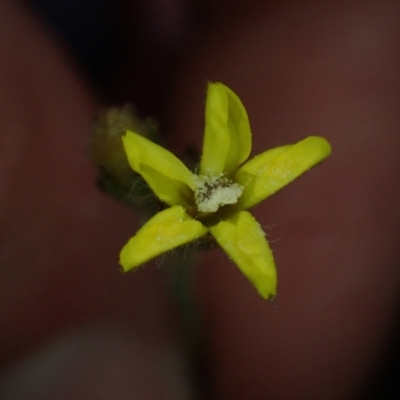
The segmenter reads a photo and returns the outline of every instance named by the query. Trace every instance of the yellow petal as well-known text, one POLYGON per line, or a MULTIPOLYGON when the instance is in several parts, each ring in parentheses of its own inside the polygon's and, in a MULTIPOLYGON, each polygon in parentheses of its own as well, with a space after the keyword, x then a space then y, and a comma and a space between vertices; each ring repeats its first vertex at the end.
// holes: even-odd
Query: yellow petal
POLYGON ((246 209, 258 203, 267 197, 273 194, 318 163, 328 156, 331 152, 331 146, 324 138, 311 136, 293 145, 283 146, 264 152, 245 163, 238 171, 233 180, 244 187, 243 194, 239 200, 239 204, 242 209, 246 209))
POLYGON ((227 87, 220 83, 210 83, 208 87, 205 116, 205 133, 202 157, 200 165, 200 175, 218 175, 224 172, 229 173, 234 172, 236 168, 248 158, 251 150, 251 133, 247 113, 239 97, 227 87))
POLYGON ((270 249, 264 233, 258 223, 250 213, 246 211, 241 211, 234 219, 220 222, 209 230, 219 244, 234 262, 255 287, 261 296, 266 299, 276 295, 277 277, 275 265, 272 253, 270 249))
POLYGON ((177 247, 190 242, 205 234, 208 230, 201 223, 190 218, 181 206, 174 206, 163 211, 157 214, 152 218, 129 240, 120 253, 120 264, 125 272, 136 267, 161 254, 177 247))
POLYGON ((143 177, 154 192, 160 199, 170 205, 188 205, 191 201, 191 196, 193 196, 193 175, 183 163, 169 151, 138 134, 128 131, 122 137, 123 145, 130 165, 132 169, 143 177))

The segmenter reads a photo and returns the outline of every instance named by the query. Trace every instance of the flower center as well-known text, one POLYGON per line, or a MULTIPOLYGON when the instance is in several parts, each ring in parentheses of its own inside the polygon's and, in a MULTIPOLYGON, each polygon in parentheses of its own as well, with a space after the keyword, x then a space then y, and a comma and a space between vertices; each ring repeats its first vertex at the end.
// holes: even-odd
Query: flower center
POLYGON ((222 205, 235 204, 243 192, 243 187, 220 174, 220 175, 213 177, 202 175, 195 177, 195 200, 197 208, 199 212, 208 213, 216 212, 222 205))

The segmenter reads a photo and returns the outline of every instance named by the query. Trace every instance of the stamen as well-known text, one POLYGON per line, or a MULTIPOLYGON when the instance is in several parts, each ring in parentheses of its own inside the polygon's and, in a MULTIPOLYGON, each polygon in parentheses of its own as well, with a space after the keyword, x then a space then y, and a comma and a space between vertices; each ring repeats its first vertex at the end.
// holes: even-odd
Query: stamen
POLYGON ((216 212, 220 207, 229 204, 235 204, 243 192, 243 187, 238 184, 231 181, 221 174, 213 177, 206 176, 204 175, 196 176, 195 183, 195 201, 199 212, 209 213, 216 212))

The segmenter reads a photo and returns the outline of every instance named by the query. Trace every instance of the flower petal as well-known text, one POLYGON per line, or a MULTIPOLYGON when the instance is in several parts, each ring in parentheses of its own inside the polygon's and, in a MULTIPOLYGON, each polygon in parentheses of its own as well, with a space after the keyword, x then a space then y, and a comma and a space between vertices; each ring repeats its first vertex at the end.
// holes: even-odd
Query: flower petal
POLYGON ((202 157, 200 165, 200 174, 203 175, 215 176, 225 172, 230 173, 234 172, 236 168, 248 158, 251 150, 251 132, 249 123, 247 113, 239 97, 227 87, 220 83, 210 83, 208 86, 205 116, 205 133, 202 157))
POLYGON ((246 209, 258 203, 267 197, 271 195, 292 181, 300 175, 327 157, 331 152, 331 146, 324 138, 311 136, 293 145, 289 145, 280 147, 264 152, 245 163, 238 171, 235 175, 234 181, 243 186, 244 190, 239 202, 241 208, 246 209))
POLYGON ((120 264, 125 272, 136 267, 161 254, 182 245, 190 242, 205 234, 208 230, 201 223, 190 218, 181 206, 175 206, 162 211, 149 220, 128 242, 121 251, 120 256, 120 264))
POLYGON ((233 218, 226 221, 222 221, 209 229, 211 233, 219 244, 244 274, 256 288, 260 295, 266 299, 276 295, 277 275, 273 256, 261 227, 252 215, 246 211, 242 211, 233 218))
POLYGON ((193 194, 193 175, 183 163, 169 151, 140 135, 128 130, 122 137, 123 145, 130 165, 132 169, 143 177, 154 192, 160 199, 170 205, 188 205, 191 201, 193 194))

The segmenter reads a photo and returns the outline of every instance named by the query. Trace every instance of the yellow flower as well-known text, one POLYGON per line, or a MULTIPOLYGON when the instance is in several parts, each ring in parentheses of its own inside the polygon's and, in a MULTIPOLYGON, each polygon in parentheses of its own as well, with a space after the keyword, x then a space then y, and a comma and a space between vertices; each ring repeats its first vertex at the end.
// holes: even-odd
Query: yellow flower
POLYGON ((283 187, 329 155, 331 151, 329 143, 322 137, 308 137, 296 144, 283 146, 266 151, 247 161, 251 151, 251 133, 247 113, 238 96, 221 83, 210 83, 207 90, 205 135, 201 161, 197 172, 193 173, 177 158, 170 152, 140 135, 129 131, 123 136, 123 145, 131 168, 143 177, 158 198, 169 206, 149 220, 123 248, 120 255, 120 263, 126 272, 161 254, 210 233, 227 254, 252 283, 263 298, 267 299, 276 294, 277 276, 273 256, 263 231, 253 216, 247 210, 283 187))

